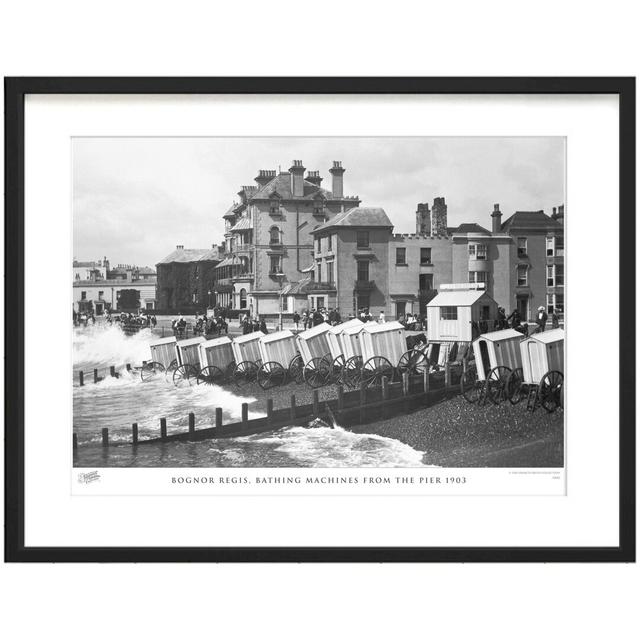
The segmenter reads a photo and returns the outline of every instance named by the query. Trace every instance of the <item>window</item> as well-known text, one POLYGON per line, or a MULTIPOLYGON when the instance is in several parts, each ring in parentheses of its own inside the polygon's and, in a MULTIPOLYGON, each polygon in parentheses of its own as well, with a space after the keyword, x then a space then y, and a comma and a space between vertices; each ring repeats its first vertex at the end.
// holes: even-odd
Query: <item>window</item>
POLYGON ((105 291, 99 291, 98 294, 98 298, 99 300, 103 300, 104 292, 105 291))
POLYGON ((369 248, 369 231, 357 231, 357 248, 369 248))
POLYGON ((421 248, 420 251, 420 264, 423 265, 430 265, 431 263, 431 248, 421 248))
POLYGON ((433 290, 433 274, 419 274, 419 291, 426 291, 433 290))
POLYGON ((318 262, 316 267, 317 277, 317 282, 322 282, 322 263, 320 262, 318 262))
POLYGON ((483 260, 487 260, 487 246, 483 244, 469 244, 469 259, 483 260))
POLYGON ((547 268, 547 287, 551 287, 555 286, 554 267, 554 265, 548 265, 547 268))
POLYGON ((332 250, 332 235, 329 235, 327 238, 327 250, 330 251, 332 250))
POLYGON ((322 202, 317 202, 314 204, 313 213, 315 215, 324 215, 324 203, 322 202))
POLYGON ((564 286, 564 270, 563 265, 556 264, 558 265, 554 265, 555 285, 557 287, 564 286))
POLYGON ((404 318, 406 311, 406 302, 404 301, 399 301, 397 302, 396 303, 396 320, 400 320, 400 319, 404 318))
POLYGON ((555 250, 556 256, 561 257, 565 256, 564 255, 564 238, 562 237, 555 237, 555 250))
POLYGON ((280 238, 280 230, 279 228, 274 226, 270 229, 269 233, 270 235, 270 239, 269 243, 272 245, 277 245, 281 243, 280 238))
POLYGON ((517 266, 517 286, 528 286, 528 269, 527 265, 521 264, 517 266))
POLYGON ((331 262, 327 262, 327 279, 329 284, 333 284, 334 282, 334 263, 332 260, 331 262))
POLYGON ((369 281, 369 261, 357 261, 357 280, 361 282, 369 281))
POLYGON ((316 249, 318 253, 320 253, 322 249, 321 248, 321 237, 317 237, 316 242, 316 249))
POLYGON ((469 271, 469 283, 482 283, 486 284, 488 281, 488 273, 484 271, 469 271))
POLYGON ((518 237, 517 240, 517 253, 518 257, 527 257, 527 237, 518 237))
POLYGON ((280 256, 271 256, 270 259, 270 273, 273 274, 277 274, 281 272, 280 263, 280 256))
POLYGON ((490 319, 490 307, 487 305, 483 305, 481 308, 481 320, 485 320, 486 321, 490 319))
POLYGON ((547 237, 546 240, 546 253, 547 257, 553 257, 555 254, 555 238, 553 237, 547 237))
POLYGON ((247 307, 247 292, 245 288, 240 289, 240 309, 246 309, 247 307))
POLYGON ((559 315, 562 315, 564 312, 564 294, 553 294, 549 293, 546 295, 547 305, 547 312, 550 316, 554 311, 559 315))
POLYGON ((277 200, 272 200, 270 203, 270 213, 273 214, 279 214, 280 212, 280 202, 277 200))
POLYGON ((85 300, 87 299, 86 296, 86 291, 82 291, 81 294, 81 300, 85 300))
POLYGON ((356 298, 356 309, 353 310, 356 312, 361 309, 368 309, 370 306, 370 296, 367 294, 359 294, 356 298))
POLYGON ((396 248, 396 265, 406 265, 406 248, 396 248))
POLYGON ((453 306, 445 306, 440 308, 440 320, 458 320, 457 307, 453 306))

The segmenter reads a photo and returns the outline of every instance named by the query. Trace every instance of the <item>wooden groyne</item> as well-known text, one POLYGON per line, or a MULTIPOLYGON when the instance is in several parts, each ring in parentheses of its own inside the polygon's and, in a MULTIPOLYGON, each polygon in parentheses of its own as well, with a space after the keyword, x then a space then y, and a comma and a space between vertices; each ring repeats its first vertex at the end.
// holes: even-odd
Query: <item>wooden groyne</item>
MULTIPOLYGON (((249 403, 241 403, 241 420, 224 424, 222 407, 215 408, 215 424, 197 427, 195 413, 188 413, 188 430, 176 433, 168 433, 166 418, 160 418, 160 436, 140 440, 138 423, 131 423, 131 441, 110 442, 108 428, 102 428, 102 446, 133 446, 171 442, 198 441, 208 439, 238 437, 258 434, 293 425, 310 422, 318 418, 327 420, 330 425, 335 420, 342 428, 368 423, 425 408, 458 393, 458 388, 454 383, 454 373, 448 365, 442 374, 404 375, 401 381, 391 383, 383 378, 381 387, 367 387, 363 384, 359 389, 347 390, 341 385, 336 385, 336 398, 321 400, 318 389, 313 391, 311 403, 299 404, 295 394, 291 394, 289 406, 275 409, 272 397, 266 400, 266 416, 249 419, 249 403)), ((74 433, 73 446, 77 448, 77 437, 74 433)))

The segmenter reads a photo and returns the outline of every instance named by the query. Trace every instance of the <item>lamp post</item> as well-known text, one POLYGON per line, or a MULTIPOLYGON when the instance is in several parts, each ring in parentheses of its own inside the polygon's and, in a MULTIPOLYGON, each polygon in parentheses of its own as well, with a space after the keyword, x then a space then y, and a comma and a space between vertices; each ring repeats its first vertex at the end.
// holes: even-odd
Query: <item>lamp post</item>
POLYGON ((279 330, 283 330, 283 323, 282 325, 283 317, 282 301, 283 297, 282 295, 283 287, 284 275, 285 274, 281 273, 276 276, 280 287, 279 296, 279 320, 278 324, 279 330))

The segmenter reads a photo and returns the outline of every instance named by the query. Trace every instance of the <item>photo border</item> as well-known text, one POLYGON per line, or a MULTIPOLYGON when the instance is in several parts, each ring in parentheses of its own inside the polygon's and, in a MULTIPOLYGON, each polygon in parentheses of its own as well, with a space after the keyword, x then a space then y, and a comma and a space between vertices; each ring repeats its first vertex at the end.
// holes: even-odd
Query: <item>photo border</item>
POLYGON ((440 78, 418 77, 244 77, 197 78, 175 77, 30 77, 26 78, 5 78, 5 561, 14 562, 635 562, 635 487, 635 322, 629 322, 621 306, 618 311, 620 336, 619 367, 620 380, 619 453, 619 546, 611 547, 26 547, 24 541, 24 258, 25 254, 24 205, 25 95, 30 94, 400 94, 618 94, 619 103, 620 222, 619 288, 625 292, 625 309, 635 310, 635 135, 635 77, 472 77, 440 78), (10 332, 6 317, 10 308, 14 319, 10 332))

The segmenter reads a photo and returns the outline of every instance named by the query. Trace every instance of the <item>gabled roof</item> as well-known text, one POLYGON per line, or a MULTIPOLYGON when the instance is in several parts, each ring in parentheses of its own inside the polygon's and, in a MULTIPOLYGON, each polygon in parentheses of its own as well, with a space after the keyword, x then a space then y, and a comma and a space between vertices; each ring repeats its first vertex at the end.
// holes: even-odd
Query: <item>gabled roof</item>
POLYGON ((453 230, 453 234, 466 234, 470 233, 487 235, 491 235, 489 231, 476 223, 463 223, 453 230))
POLYGON ((555 229, 563 229, 563 225, 545 214, 543 210, 537 211, 517 211, 503 222, 501 226, 501 231, 509 232, 519 229, 538 229, 543 230, 548 228, 555 229))
POLYGON ((487 294, 485 290, 463 290, 459 291, 440 291, 427 305, 427 307, 458 306, 470 306, 487 294))
POLYGON ((155 270, 148 267, 143 267, 138 270, 139 275, 155 275, 156 271, 155 270))
POLYGON ((182 263, 186 263, 199 261, 205 259, 219 259, 218 257, 214 258, 206 258, 204 257, 210 255, 215 251, 217 257, 217 249, 177 249, 156 264, 182 263))
POLYGON ((333 199, 333 193, 324 189, 313 183, 306 180, 303 181, 303 186, 304 196, 294 197, 291 188, 291 174, 288 172, 282 172, 251 195, 251 200, 262 199, 270 199, 274 190, 279 197, 285 200, 298 199, 312 199, 320 193, 328 199, 333 199))
POLYGON ((520 332, 519 332, 514 329, 505 329, 503 330, 495 331, 480 335, 480 338, 495 342, 517 338, 517 339, 522 340, 525 336, 520 332))
POLYGON ((393 225, 383 208, 365 207, 356 207, 340 213, 335 216, 335 217, 310 232, 313 233, 320 232, 330 228, 350 226, 351 227, 375 227, 392 229, 393 225))
POLYGON ((529 336, 529 338, 545 344, 562 341, 564 340, 564 330, 560 328, 533 334, 529 336))

